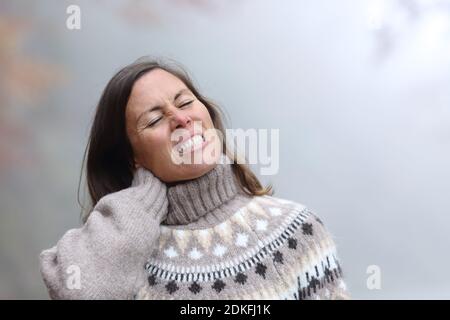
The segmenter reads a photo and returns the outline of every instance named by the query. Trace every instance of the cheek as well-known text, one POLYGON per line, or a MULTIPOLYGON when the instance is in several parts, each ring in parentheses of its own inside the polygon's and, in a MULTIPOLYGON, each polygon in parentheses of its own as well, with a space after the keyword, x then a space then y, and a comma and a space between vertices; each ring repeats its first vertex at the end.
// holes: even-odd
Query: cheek
POLYGON ((212 128, 213 126, 212 120, 208 111, 206 107, 202 104, 201 103, 197 109, 196 109, 198 116, 198 118, 202 120, 203 123, 204 121, 204 126, 208 128, 212 128))
POLYGON ((167 149, 167 139, 166 135, 162 132, 155 130, 154 132, 150 132, 145 134, 141 136, 140 143, 141 149, 147 160, 152 160, 160 158, 163 150, 167 149))

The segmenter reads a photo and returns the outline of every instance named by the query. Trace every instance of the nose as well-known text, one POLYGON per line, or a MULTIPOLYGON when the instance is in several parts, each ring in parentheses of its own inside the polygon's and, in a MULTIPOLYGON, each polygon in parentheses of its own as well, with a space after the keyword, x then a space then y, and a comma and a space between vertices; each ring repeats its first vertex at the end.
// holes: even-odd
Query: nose
POLYGON ((186 113, 176 108, 171 111, 170 115, 170 119, 171 129, 173 130, 186 127, 190 124, 192 120, 191 119, 186 113))

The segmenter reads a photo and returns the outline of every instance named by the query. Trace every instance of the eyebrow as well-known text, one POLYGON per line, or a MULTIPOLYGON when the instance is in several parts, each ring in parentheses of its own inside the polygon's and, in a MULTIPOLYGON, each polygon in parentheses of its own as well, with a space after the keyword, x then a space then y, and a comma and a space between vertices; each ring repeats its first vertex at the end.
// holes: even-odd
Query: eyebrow
MULTIPOLYGON (((157 105, 155 106, 154 106, 141 113, 138 117, 136 123, 139 123, 141 117, 146 114, 157 110, 161 110, 162 108, 161 106, 157 105)), ((187 88, 183 88, 176 93, 173 99, 173 101, 176 101, 183 93, 188 92, 189 92, 189 89, 187 88)))

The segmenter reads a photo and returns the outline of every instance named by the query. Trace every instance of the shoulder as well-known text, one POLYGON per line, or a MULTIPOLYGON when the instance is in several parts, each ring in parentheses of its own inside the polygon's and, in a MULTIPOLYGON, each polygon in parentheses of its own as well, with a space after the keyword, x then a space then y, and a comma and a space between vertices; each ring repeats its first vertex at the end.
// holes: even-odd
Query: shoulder
POLYGON ((279 229, 284 235, 288 245, 292 242, 296 247, 299 258, 304 259, 306 255, 310 261, 315 261, 318 263, 326 263, 331 268, 335 268, 339 275, 342 271, 339 262, 336 239, 334 235, 328 228, 322 217, 314 210, 302 203, 290 200, 269 196, 263 196, 255 201, 264 202, 269 206, 269 210, 278 210, 282 219, 275 222, 280 226, 279 229), (280 209, 270 209, 271 207, 280 209))
MULTIPOLYGON (((279 216, 280 215, 285 215, 298 213, 303 219, 301 220, 310 219, 314 219, 319 223, 323 224, 321 220, 318 215, 305 204, 298 202, 282 198, 266 195, 262 196, 254 196, 252 202, 256 202, 262 206, 270 212, 280 212, 279 216)), ((276 216, 278 214, 272 214, 272 216, 276 216)))
POLYGON ((307 240, 311 238, 315 242, 319 241, 328 246, 334 245, 334 237, 330 232, 326 226, 323 219, 315 210, 310 208, 306 204, 286 199, 266 195, 264 196, 258 196, 254 197, 253 201, 265 208, 273 220, 277 220, 277 224, 284 225, 286 229, 295 229, 297 234, 299 234, 307 240))
POLYGON ((304 204, 293 201, 271 196, 261 196, 254 199, 266 207, 268 212, 278 212, 280 220, 274 220, 278 236, 271 245, 275 248, 273 254, 273 261, 278 262, 277 268, 281 273, 293 271, 297 276, 299 287, 298 293, 304 298, 311 298, 310 293, 316 293, 317 286, 325 289, 318 294, 328 299, 350 299, 344 280, 344 273, 336 244, 335 238, 325 225, 322 218, 313 210, 304 204))

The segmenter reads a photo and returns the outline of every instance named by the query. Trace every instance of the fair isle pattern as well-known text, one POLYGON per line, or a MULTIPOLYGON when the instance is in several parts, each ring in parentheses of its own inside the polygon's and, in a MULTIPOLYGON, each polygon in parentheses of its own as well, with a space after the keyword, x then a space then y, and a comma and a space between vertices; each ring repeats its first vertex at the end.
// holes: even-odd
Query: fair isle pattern
POLYGON ((338 288, 344 291, 346 290, 345 284, 341 279, 343 275, 341 267, 337 258, 335 248, 330 248, 328 252, 324 252, 315 260, 313 256, 306 260, 310 263, 303 266, 293 261, 284 264, 282 268, 279 269, 280 273, 285 271, 287 276, 290 280, 291 286, 289 290, 288 296, 298 300, 306 299, 309 297, 316 299, 321 295, 318 294, 320 290, 324 289, 324 295, 326 298, 329 293, 327 287, 333 283, 337 284, 338 288))
MULTIPOLYGON (((239 209, 225 221, 211 228, 188 230, 162 226, 160 239, 151 257, 145 265, 149 284, 136 295, 136 299, 160 299, 162 294, 168 299, 189 295, 196 299, 302 299, 317 297, 320 290, 328 290, 328 286, 338 281, 342 276, 342 271, 337 258, 334 246, 320 229, 323 222, 304 206, 293 202, 269 196, 254 197, 247 205, 239 209)), ((340 286, 346 285, 341 281, 340 286)))
MULTIPOLYGON (((165 280, 175 280, 179 282, 204 281, 211 281, 220 278, 233 276, 240 272, 244 272, 254 267, 259 262, 263 261, 267 256, 271 255, 289 239, 293 240, 292 236, 302 223, 308 213, 305 209, 301 212, 292 210, 293 221, 278 235, 274 234, 267 238, 263 241, 259 241, 257 246, 249 250, 232 261, 217 264, 212 266, 208 265, 201 267, 197 265, 190 268, 186 267, 178 266, 162 265, 152 258, 146 265, 146 269, 150 275, 154 275, 165 280)), ((197 251, 197 248, 192 249, 197 251)))

